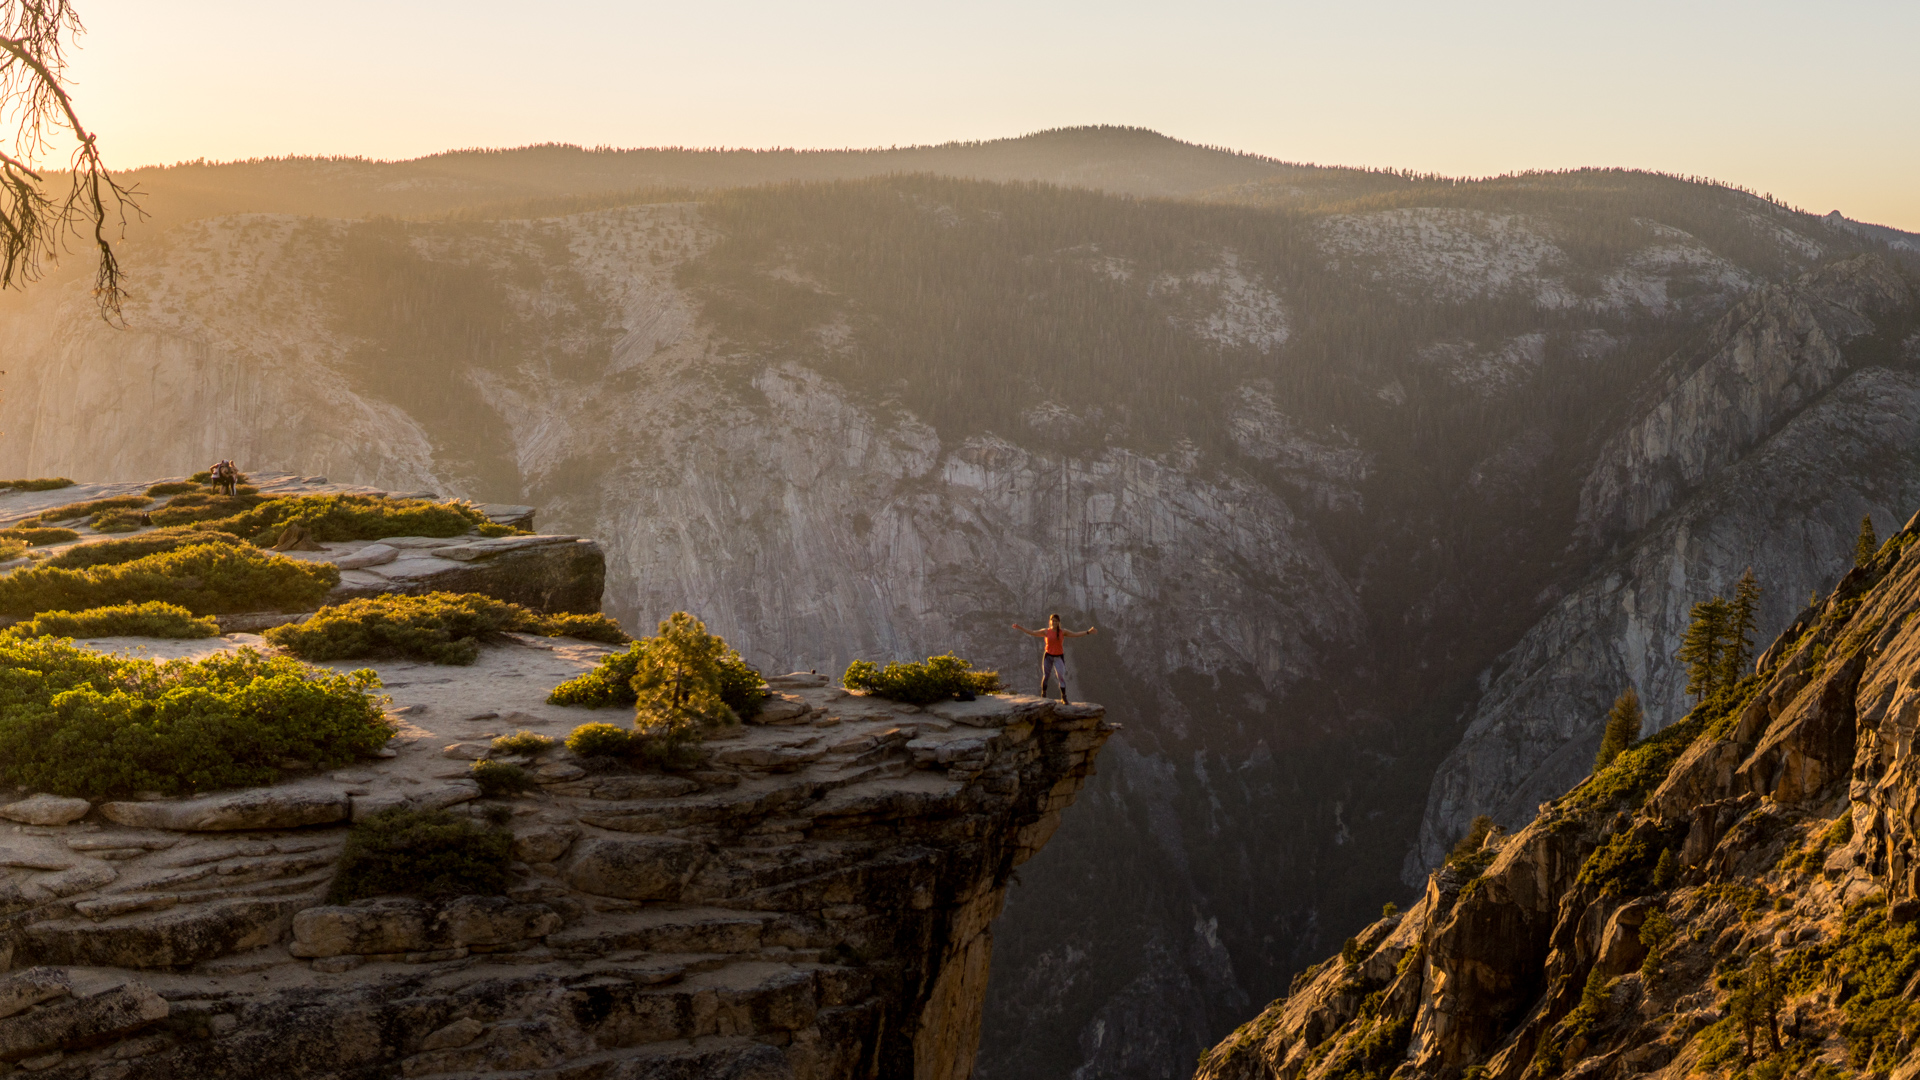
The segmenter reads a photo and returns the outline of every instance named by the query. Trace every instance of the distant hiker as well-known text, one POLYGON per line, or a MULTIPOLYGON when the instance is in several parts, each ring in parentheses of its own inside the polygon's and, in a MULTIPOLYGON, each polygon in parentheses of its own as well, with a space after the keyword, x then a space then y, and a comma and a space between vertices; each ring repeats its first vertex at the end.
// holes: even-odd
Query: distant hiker
POLYGON ((215 490, 231 497, 237 493, 238 470, 230 459, 224 459, 215 463, 209 471, 211 483, 215 490))
POLYGON ((1049 678, 1057 675, 1062 703, 1068 703, 1064 649, 1064 638, 1085 636, 1097 633, 1097 626, 1081 632, 1065 631, 1061 626, 1060 616, 1056 613, 1049 616, 1048 627, 1042 631, 1030 630, 1017 623, 1012 624, 1013 628, 1033 637, 1042 639, 1044 643, 1042 662, 1042 683, 1039 696, 1046 697, 1049 678))

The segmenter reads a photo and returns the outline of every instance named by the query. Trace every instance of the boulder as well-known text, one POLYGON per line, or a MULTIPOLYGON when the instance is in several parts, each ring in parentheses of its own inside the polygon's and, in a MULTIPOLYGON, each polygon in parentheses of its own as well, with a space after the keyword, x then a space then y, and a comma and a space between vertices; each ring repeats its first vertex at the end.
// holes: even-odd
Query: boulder
POLYGON ((97 924, 68 919, 30 924, 21 932, 15 960, 38 964, 140 968, 174 968, 275 943, 280 939, 293 912, 312 903, 309 899, 292 897, 215 901, 157 915, 136 915, 97 924))
POLYGON ((116 1038, 168 1017, 167 1002, 145 985, 131 983, 93 996, 50 1005, 29 1013, 0 1019, 0 1061, 15 1061, 52 1051, 116 1038))
POLYGON ((293 828, 346 821, 350 813, 349 799, 343 792, 311 789, 280 789, 262 788, 182 801, 140 802, 111 802, 101 805, 101 814, 114 823, 128 826, 193 832, 293 828))
POLYGON ((799 722, 807 718, 812 709, 804 700, 794 695, 777 693, 762 703, 760 708, 749 720, 754 723, 766 725, 778 725, 799 722))
POLYGON ((23 800, 0 806, 0 817, 24 824, 43 826, 65 825, 86 815, 92 809, 88 800, 43 794, 38 794, 23 800))
POLYGON ((399 556, 399 549, 391 545, 382 543, 373 543, 349 554, 332 560, 335 566, 343 570, 364 568, 393 562, 399 556))
POLYGON ((39 967, 0 977, 0 1018, 9 1017, 41 1002, 71 994, 71 984, 66 972, 53 968, 39 967))
POLYGON ((423 902, 410 900, 380 900, 351 905, 314 907, 299 912, 293 919, 293 941, 288 950, 294 957, 307 958, 423 951, 429 948, 428 926, 433 913, 423 902))
POLYGON ((423 1041, 420 1048, 423 1052, 463 1047, 473 1043, 485 1030, 485 1024, 468 1016, 432 1032, 423 1041))
POLYGON ((595 895, 635 900, 674 900, 708 857, 704 845, 668 837, 634 836, 617 838, 592 838, 576 843, 563 876, 577 890, 595 895))
POLYGON ((505 897, 468 896, 450 901, 440 908, 431 928, 431 936, 438 947, 488 946, 542 938, 561 928, 561 918, 553 909, 542 903, 517 903, 505 897))
POLYGON ((532 864, 557 862, 564 855, 579 833, 578 827, 564 824, 541 823, 516 833, 513 840, 512 854, 515 859, 532 864))

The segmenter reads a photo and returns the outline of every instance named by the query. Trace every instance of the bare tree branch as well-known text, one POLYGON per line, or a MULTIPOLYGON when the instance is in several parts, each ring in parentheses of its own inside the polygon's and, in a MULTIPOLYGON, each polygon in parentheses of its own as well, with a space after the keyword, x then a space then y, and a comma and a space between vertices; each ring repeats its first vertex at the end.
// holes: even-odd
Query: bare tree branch
POLYGON ((109 235, 117 226, 123 236, 129 210, 139 216, 138 191, 120 184, 104 166, 95 136, 81 122, 64 82, 66 41, 85 30, 68 0, 0 0, 0 126, 13 125, 11 148, 0 151, 0 287, 20 287, 43 276, 43 265, 57 260, 70 237, 85 237, 99 253, 93 292, 103 318, 118 323, 126 294, 124 278, 109 235), (36 163, 71 140, 72 146, 65 171, 65 192, 48 193, 48 176, 36 163))

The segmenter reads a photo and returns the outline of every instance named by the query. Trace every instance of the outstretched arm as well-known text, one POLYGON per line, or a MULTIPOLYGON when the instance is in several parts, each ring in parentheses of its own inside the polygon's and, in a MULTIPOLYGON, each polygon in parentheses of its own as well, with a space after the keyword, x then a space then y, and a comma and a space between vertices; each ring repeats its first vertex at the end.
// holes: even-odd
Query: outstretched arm
POLYGON ((1030 630, 1015 622, 1012 627, 1031 637, 1039 638, 1044 636, 1042 632, 1030 630))
POLYGON ((1066 631, 1063 630, 1063 635, 1067 637, 1079 637, 1091 635, 1097 633, 1097 627, 1090 627, 1085 631, 1080 632, 1066 631))

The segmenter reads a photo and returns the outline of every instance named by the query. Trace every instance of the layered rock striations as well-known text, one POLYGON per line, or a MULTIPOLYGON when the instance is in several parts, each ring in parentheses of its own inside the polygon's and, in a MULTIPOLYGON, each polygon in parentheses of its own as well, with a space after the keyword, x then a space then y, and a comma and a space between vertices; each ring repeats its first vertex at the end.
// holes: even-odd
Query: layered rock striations
MULTIPOLYGON (((539 673, 492 654, 442 687, 412 694, 393 758, 327 776, 297 775, 275 787, 177 800, 109 802, 23 797, 0 806, 0 874, 0 1067, 24 1066, 54 1078, 510 1076, 522 1077, 889 1076, 962 1080, 973 1071, 992 936, 1011 873, 1048 842, 1110 733, 1100 707, 1005 696, 917 709, 850 694, 813 675, 790 676, 759 722, 704 744, 704 767, 683 774, 590 772, 561 750, 527 763, 541 782, 536 795, 485 804, 466 762, 486 755, 496 712, 473 713, 463 681, 505 706, 539 673), (350 823, 394 806, 448 809, 511 831, 514 865, 508 894, 425 901, 395 896, 337 906, 324 900, 350 823)), ((591 645, 501 646, 509 654, 545 648, 549 679, 605 652, 591 645)), ((562 710, 530 704, 507 719, 540 727, 562 710)))
POLYGON ((1753 675, 1697 707, 1688 719, 1644 741, 1558 799, 1515 834, 1494 828, 1476 849, 1462 844, 1409 911, 1388 915, 1351 940, 1343 954, 1303 973, 1289 993, 1204 1057, 1198 1075, 1206 1080, 1346 1076, 1525 1078, 1732 1075, 1912 1075, 1920 1066, 1909 980, 1920 967, 1920 879, 1912 854, 1920 785, 1912 755, 1920 698, 1920 517, 1766 648, 1753 675))

